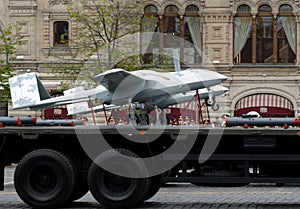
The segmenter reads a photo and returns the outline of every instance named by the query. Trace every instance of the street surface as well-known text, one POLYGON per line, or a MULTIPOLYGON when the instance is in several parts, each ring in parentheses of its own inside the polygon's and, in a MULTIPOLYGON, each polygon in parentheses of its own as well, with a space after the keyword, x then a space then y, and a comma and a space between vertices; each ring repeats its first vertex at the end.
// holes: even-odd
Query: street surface
MULTIPOLYGON (((153 198, 143 203, 134 209, 203 209, 269 209, 300 209, 300 185, 289 185, 281 187, 277 187, 272 184, 252 184, 248 186, 240 187, 202 187, 189 184, 166 184, 153 198)), ((30 207, 23 203, 16 193, 13 186, 13 178, 14 168, 7 168, 5 172, 5 191, 0 192, 0 209, 13 209, 18 208, 25 209, 29 209, 30 207)), ((95 201, 93 197, 89 193, 79 200, 63 208, 74 209, 90 209, 97 208, 102 209, 104 207, 95 201)))

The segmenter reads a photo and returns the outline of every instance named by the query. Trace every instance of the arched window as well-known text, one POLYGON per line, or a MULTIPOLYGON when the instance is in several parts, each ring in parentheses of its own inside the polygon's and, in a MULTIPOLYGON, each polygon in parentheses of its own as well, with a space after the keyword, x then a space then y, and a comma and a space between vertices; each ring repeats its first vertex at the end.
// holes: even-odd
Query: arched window
POLYGON ((152 5, 149 5, 145 7, 144 12, 145 16, 154 15, 158 14, 157 13, 157 8, 156 7, 152 5))
POLYGON ((57 21, 53 23, 54 39, 54 46, 64 46, 68 45, 69 35, 69 23, 66 21, 57 21))
POLYGON ((277 20, 277 28, 278 34, 277 32, 278 42, 278 62, 283 63, 295 63, 296 61, 296 27, 295 18, 292 13, 292 7, 288 5, 282 5, 279 10, 279 12, 277 20))
POLYGON ((163 17, 158 19, 157 8, 154 6, 150 5, 144 8, 144 13, 142 27, 143 31, 160 32, 152 34, 148 33, 142 35, 142 42, 141 47, 143 55, 143 60, 144 64, 148 64, 173 65, 173 50, 176 49, 180 52, 180 61, 184 64, 193 64, 201 62, 202 40, 202 21, 198 14, 199 8, 194 5, 188 5, 185 10, 184 18, 180 18, 178 13, 179 9, 174 5, 169 5, 165 7, 163 17), (155 21, 154 27, 147 26, 152 21, 155 21))
POLYGON ((190 5, 186 7, 185 13, 186 15, 197 16, 197 11, 198 13, 199 9, 196 5, 190 5))
POLYGON ((164 20, 163 25, 163 30, 162 32, 171 36, 166 36, 164 40, 164 48, 169 47, 176 47, 174 42, 172 38, 170 40, 169 38, 173 36, 180 36, 180 21, 178 13, 178 10, 176 6, 170 5, 165 8, 164 20))
POLYGON ((184 21, 184 39, 185 43, 184 48, 184 63, 191 64, 197 63, 201 63, 201 59, 203 47, 202 38, 202 30, 203 22, 201 17, 199 17, 198 13, 199 9, 196 5, 190 5, 186 8, 185 12, 184 21))
POLYGON ((294 110, 292 102, 286 98, 278 95, 265 93, 260 93, 258 94, 253 94, 245 97, 238 101, 235 107, 235 111, 234 115, 238 117, 248 113, 249 112, 254 111, 259 113, 261 117, 294 117, 294 110))
POLYGON ((276 18, 274 17, 272 9, 269 5, 263 4, 258 9, 258 13, 254 20, 252 17, 250 8, 246 5, 241 5, 237 10, 237 14, 235 18, 234 52, 234 59, 235 63, 269 64, 288 63, 295 63, 296 43, 296 30, 295 19, 293 15, 291 6, 287 5, 282 5, 276 18))
POLYGON ((158 33, 157 33, 159 29, 159 22, 158 18, 157 9, 154 5, 149 5, 144 8, 144 15, 142 19, 142 26, 141 43, 142 41, 141 48, 141 52, 143 55, 143 64, 150 64, 154 62, 155 52, 159 52, 159 40, 158 33))
POLYGON ((252 21, 251 10, 249 6, 245 5, 242 5, 238 7, 237 11, 237 15, 234 22, 235 29, 234 32, 234 53, 235 63, 251 63, 252 61, 252 35, 251 31, 252 27, 252 21))
POLYGON ((173 65, 173 50, 175 49, 179 49, 181 44, 180 44, 181 22, 178 13, 178 9, 175 5, 170 5, 165 8, 163 18, 161 23, 160 21, 161 27, 162 36, 160 40, 159 63, 159 64, 168 65, 173 65))
POLYGON ((274 25, 273 23, 274 21, 271 7, 267 5, 261 5, 258 10, 258 14, 256 18, 256 29, 257 33, 256 46, 256 63, 273 63, 274 61, 274 25))

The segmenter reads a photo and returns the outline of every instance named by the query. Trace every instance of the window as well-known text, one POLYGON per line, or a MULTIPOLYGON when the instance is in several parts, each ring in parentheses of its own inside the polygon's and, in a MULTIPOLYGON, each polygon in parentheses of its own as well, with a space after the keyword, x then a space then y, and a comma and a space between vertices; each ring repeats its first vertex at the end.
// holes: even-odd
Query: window
POLYGON ((183 57, 184 63, 191 64, 197 63, 201 63, 202 47, 202 18, 198 16, 198 11, 199 11, 198 7, 194 5, 189 5, 186 9, 184 19, 184 52, 183 57))
POLYGON ((157 9, 154 5, 150 5, 144 8, 144 15, 142 21, 142 30, 143 32, 141 36, 142 43, 141 46, 141 51, 143 55, 143 63, 146 64, 150 64, 154 61, 155 53, 156 51, 156 54, 159 50, 159 40, 158 33, 157 33, 159 28, 158 21, 157 9))
POLYGON ((68 45, 69 35, 69 25, 67 21, 58 21, 54 22, 54 46, 64 46, 68 45))
POLYGON ((268 5, 264 5, 259 7, 258 14, 256 18, 256 28, 257 32, 256 39, 256 62, 259 63, 273 63, 274 61, 274 44, 273 46, 274 40, 274 32, 273 34, 274 29, 273 26, 274 26, 273 22, 274 22, 272 13, 272 9, 268 5))
POLYGON ((142 50, 145 51, 144 47, 147 46, 146 52, 143 57, 144 64, 148 64, 152 62, 155 64, 173 65, 173 50, 176 49, 180 52, 180 62, 186 64, 193 64, 201 62, 202 42, 202 21, 198 14, 199 8, 194 5, 187 6, 183 18, 179 18, 178 9, 175 5, 170 5, 165 8, 163 17, 159 20, 156 7, 150 6, 145 7, 143 21, 143 31, 159 32, 161 33, 155 33, 151 35, 142 35, 142 50), (147 26, 152 21, 157 22, 151 27, 147 26), (144 27, 148 27, 147 31, 144 27))
POLYGON ((241 5, 239 8, 238 6, 237 15, 234 22, 235 31, 234 29, 234 53, 235 63, 251 63, 252 61, 252 30, 251 32, 252 26, 252 19, 251 10, 249 6, 245 5, 241 5))
POLYGON ((259 7, 257 16, 253 19, 251 13, 251 9, 246 5, 240 5, 237 10, 237 14, 234 23, 235 28, 234 33, 234 61, 236 64, 241 63, 250 63, 254 64, 258 63, 265 64, 290 63, 295 63, 295 56, 296 44, 295 35, 296 31, 295 20, 292 12, 292 8, 288 5, 282 5, 276 19, 272 13, 272 8, 268 5, 263 5, 259 7))
POLYGON ((295 18, 292 13, 292 9, 291 6, 287 5, 282 5, 280 8, 277 20, 277 28, 278 34, 277 32, 278 42, 278 62, 283 63, 295 63, 296 61, 296 27, 295 18))
POLYGON ((178 10, 176 6, 170 5, 165 8, 163 20, 162 25, 163 40, 162 47, 162 51, 161 51, 163 55, 161 56, 160 63, 163 64, 172 65, 173 63, 173 50, 175 49, 179 49, 180 47, 180 41, 181 25, 180 27, 181 22, 178 14, 178 10))
POLYGON ((260 93, 258 94, 254 94, 244 97, 238 101, 235 107, 235 110, 234 115, 239 117, 252 111, 258 112, 261 117, 294 117, 294 108, 292 102, 286 98, 278 95, 265 93, 260 93))
POLYGON ((157 13, 157 8, 156 7, 152 5, 149 5, 145 7, 144 11, 147 16, 152 15, 156 15, 157 13))

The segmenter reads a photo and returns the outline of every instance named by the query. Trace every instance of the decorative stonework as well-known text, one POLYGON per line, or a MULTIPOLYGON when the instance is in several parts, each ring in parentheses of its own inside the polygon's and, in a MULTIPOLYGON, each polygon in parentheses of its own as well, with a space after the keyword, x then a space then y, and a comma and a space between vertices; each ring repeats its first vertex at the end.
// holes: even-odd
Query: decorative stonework
POLYGON ((43 20, 43 30, 44 28, 43 33, 43 48, 48 47, 50 47, 50 23, 49 16, 51 16, 47 13, 44 13, 43 20))
POLYGON ((12 16, 29 15, 33 15, 37 13, 37 6, 9 6, 11 15, 12 16))
POLYGON ((30 40, 28 39, 23 39, 20 44, 20 45, 17 46, 17 50, 19 54, 26 55, 30 55, 30 40))
POLYGON ((222 39, 223 30, 222 26, 212 26, 212 35, 211 39, 215 40, 219 40, 222 39))
POLYGON ((74 50, 67 46, 68 47, 63 47, 59 49, 57 48, 59 47, 54 47, 53 44, 54 36, 53 25, 55 21, 65 21, 69 22, 70 27, 69 29, 70 33, 70 37, 76 37, 74 34, 75 28, 73 31, 73 24, 70 19, 69 13, 68 12, 68 8, 73 4, 73 0, 48 0, 47 5, 45 9, 43 12, 43 41, 42 52, 45 58, 49 58, 51 56, 59 56, 67 54, 74 53, 74 50))
POLYGON ((205 3, 205 7, 208 8, 220 8, 229 7, 229 0, 206 0, 205 3))
POLYGON ((48 4, 50 7, 51 9, 51 5, 58 4, 72 4, 72 1, 70 0, 49 0, 48 4))
POLYGON ((20 30, 19 31, 20 34, 23 35, 30 35, 30 29, 29 22, 25 20, 23 21, 16 21, 17 24, 20 30))
POLYGON ((43 53, 46 58, 51 57, 63 57, 61 56, 70 57, 75 57, 73 56, 77 55, 79 49, 77 48, 73 48, 68 46, 64 47, 58 47, 54 46, 56 47, 46 47, 42 49, 43 53))
POLYGON ((228 26, 224 24, 223 25, 215 24, 216 25, 207 26, 206 29, 207 29, 206 34, 206 39, 205 37, 206 42, 204 43, 228 43, 228 26))
POLYGON ((206 14, 204 18, 205 22, 208 23, 228 23, 230 21, 231 17, 231 15, 215 14, 206 14))
POLYGON ((205 0, 200 0, 201 4, 201 6, 203 6, 204 8, 205 4, 205 0))

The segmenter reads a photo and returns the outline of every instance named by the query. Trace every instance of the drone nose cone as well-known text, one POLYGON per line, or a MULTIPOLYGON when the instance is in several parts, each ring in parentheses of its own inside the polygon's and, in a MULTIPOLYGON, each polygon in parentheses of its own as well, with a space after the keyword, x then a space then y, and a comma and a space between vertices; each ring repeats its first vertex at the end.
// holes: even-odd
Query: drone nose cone
POLYGON ((206 70, 205 75, 204 73, 204 77, 206 77, 207 79, 220 80, 218 81, 223 82, 228 79, 228 77, 221 74, 217 72, 209 70, 206 70))
POLYGON ((219 79, 223 82, 227 80, 228 78, 228 77, 218 73, 219 75, 219 79))
POLYGON ((224 81, 228 79, 228 77, 215 71, 210 70, 206 70, 206 72, 205 72, 207 77, 217 79, 223 82, 224 81))
POLYGON ((216 92, 217 91, 221 92, 225 92, 229 91, 229 89, 221 85, 218 85, 210 87, 211 90, 216 92))
POLYGON ((224 87, 221 89, 225 92, 229 91, 229 89, 225 87, 224 87))

